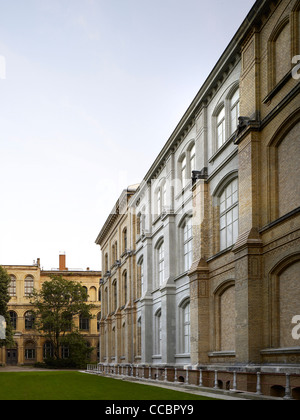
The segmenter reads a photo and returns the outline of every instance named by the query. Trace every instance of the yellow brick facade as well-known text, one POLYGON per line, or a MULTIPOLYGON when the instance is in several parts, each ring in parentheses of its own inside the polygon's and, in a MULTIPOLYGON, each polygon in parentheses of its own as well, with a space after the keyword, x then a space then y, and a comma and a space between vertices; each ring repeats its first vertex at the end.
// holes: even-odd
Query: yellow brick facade
MULTIPOLYGON (((37 362, 43 362, 44 356, 46 349, 46 339, 40 336, 39 333, 32 329, 27 321, 27 316, 32 309, 27 293, 33 287, 37 290, 41 289, 43 282, 51 280, 51 275, 61 275, 68 280, 81 283, 87 290, 89 296, 88 302, 96 306, 92 311, 94 318, 90 320, 89 325, 80 331, 85 338, 89 346, 96 348, 92 354, 92 361, 98 361, 99 345, 99 320, 101 316, 101 305, 99 291, 99 284, 102 273, 91 271, 68 271, 64 266, 62 270, 43 271, 40 267, 39 259, 37 263, 31 266, 3 266, 7 271, 13 280, 10 290, 11 299, 8 305, 9 310, 14 323, 14 339, 15 345, 13 349, 0 348, 0 365, 31 365, 37 362)), ((80 329, 79 316, 74 321, 76 326, 80 329)))

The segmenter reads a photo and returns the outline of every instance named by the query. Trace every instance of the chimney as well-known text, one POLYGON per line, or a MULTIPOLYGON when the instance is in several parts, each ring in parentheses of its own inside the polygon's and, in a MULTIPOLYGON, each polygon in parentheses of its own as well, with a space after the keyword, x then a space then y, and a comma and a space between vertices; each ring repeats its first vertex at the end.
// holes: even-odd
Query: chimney
POLYGON ((66 267, 66 255, 61 253, 59 256, 59 271, 67 271, 68 269, 66 267))
POLYGON ((40 269, 40 258, 37 258, 37 265, 40 269))

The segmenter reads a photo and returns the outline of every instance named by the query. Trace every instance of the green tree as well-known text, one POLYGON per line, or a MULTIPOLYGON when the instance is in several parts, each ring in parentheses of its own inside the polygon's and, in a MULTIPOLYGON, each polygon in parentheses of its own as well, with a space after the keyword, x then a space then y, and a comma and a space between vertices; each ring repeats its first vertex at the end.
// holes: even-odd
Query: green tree
POLYGON ((51 280, 43 283, 40 291, 34 290, 31 296, 31 304, 33 305, 35 318, 35 328, 53 344, 54 358, 60 360, 60 348, 66 341, 66 337, 76 330, 73 320, 75 316, 80 315, 85 318, 92 319, 91 309, 95 306, 86 303, 88 296, 85 288, 79 283, 65 279, 60 275, 52 275, 51 280))
POLYGON ((11 280, 6 270, 0 265, 0 316, 4 316, 6 323, 6 339, 0 339, 0 347, 6 346, 9 347, 13 345, 13 333, 11 324, 10 317, 8 310, 8 304, 10 300, 8 289, 11 280))

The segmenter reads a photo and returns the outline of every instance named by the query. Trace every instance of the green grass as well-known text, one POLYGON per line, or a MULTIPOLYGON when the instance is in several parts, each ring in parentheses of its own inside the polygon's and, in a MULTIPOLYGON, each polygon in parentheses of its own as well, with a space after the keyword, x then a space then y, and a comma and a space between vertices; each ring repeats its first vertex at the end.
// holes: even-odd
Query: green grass
POLYGON ((90 375, 78 372, 66 372, 62 371, 56 372, 0 372, 0 400, 124 400, 174 400, 178 401, 183 400, 209 400, 207 398, 157 387, 139 384, 98 376, 90 375))

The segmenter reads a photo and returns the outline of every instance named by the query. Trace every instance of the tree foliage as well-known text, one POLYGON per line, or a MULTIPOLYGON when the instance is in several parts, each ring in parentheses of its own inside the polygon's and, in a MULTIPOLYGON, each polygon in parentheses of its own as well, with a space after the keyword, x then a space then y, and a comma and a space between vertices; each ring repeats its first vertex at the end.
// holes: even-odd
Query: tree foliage
POLYGON ((80 315, 85 318, 92 319, 91 310, 94 306, 87 303, 87 293, 84 287, 79 283, 65 279, 60 275, 52 275, 51 280, 43 283, 40 291, 34 290, 31 299, 31 303, 34 309, 35 323, 35 328, 52 343, 54 352, 54 358, 59 361, 60 355, 60 348, 66 341, 66 337, 76 330, 74 322, 74 317, 80 315))
POLYGON ((8 291, 9 285, 11 281, 10 277, 5 269, 0 265, 0 315, 4 317, 6 322, 6 340, 0 340, 0 347, 6 346, 9 347, 13 345, 13 335, 9 312, 8 311, 8 304, 10 300, 9 292, 8 291))

